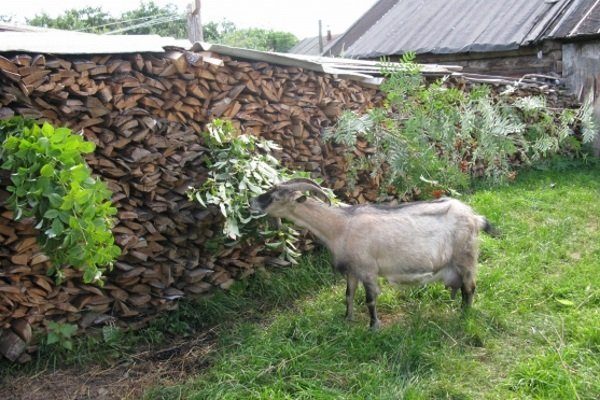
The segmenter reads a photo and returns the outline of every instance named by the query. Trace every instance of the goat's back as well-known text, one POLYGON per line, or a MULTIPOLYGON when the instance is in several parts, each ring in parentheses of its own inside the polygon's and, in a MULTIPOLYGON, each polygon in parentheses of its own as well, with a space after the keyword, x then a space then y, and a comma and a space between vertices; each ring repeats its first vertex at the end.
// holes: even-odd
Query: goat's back
POLYGON ((353 260, 362 264, 375 263, 380 275, 386 275, 386 270, 426 270, 434 272, 451 263, 455 255, 470 249, 476 250, 476 238, 484 219, 473 212, 470 207, 455 199, 445 198, 437 201, 408 203, 397 207, 365 206, 348 207, 345 211, 349 218, 349 228, 346 232, 347 237, 341 242, 345 248, 341 251, 359 259, 353 260))

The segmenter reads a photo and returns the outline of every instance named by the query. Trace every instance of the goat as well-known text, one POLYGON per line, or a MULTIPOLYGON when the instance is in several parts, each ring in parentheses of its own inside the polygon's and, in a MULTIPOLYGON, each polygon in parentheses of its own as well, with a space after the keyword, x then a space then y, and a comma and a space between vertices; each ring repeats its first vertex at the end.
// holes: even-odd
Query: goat
POLYGON ((310 231, 328 247, 332 254, 334 268, 346 276, 347 282, 346 297, 346 318, 352 321, 354 293, 360 281, 366 290, 366 302, 370 316, 370 328, 377 329, 380 324, 376 309, 376 299, 380 292, 377 281, 378 276, 384 277, 393 284, 422 284, 442 280, 447 288, 452 288, 452 299, 460 287, 463 309, 471 306, 476 286, 475 276, 478 253, 478 234, 481 229, 493 235, 493 229, 487 219, 475 213, 470 207, 455 199, 446 198, 430 201, 405 203, 397 206, 367 205, 333 207, 321 186, 311 180, 300 178, 278 184, 250 201, 250 207, 253 212, 259 212, 278 218, 285 218, 310 231), (308 192, 323 200, 323 202, 307 197, 303 192, 308 192))

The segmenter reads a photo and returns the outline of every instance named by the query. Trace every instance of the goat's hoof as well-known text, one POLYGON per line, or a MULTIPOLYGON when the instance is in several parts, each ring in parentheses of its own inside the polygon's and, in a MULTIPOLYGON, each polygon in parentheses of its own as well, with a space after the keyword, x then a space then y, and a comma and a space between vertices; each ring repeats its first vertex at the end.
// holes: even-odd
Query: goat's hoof
POLYGON ((370 330, 374 331, 378 331, 380 328, 380 320, 375 320, 377 321, 371 322, 370 326, 370 330))

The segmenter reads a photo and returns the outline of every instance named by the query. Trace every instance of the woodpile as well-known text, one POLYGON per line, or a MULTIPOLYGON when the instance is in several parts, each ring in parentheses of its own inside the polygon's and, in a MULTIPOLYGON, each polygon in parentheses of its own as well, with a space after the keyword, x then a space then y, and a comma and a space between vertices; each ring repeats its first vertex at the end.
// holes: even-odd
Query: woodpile
MULTIPOLYGON (((323 129, 333 125, 342 110, 364 111, 382 100, 382 94, 357 82, 298 68, 240 60, 205 52, 170 51, 164 54, 99 55, 83 57, 61 57, 39 54, 16 54, 0 56, 0 118, 20 115, 83 131, 83 136, 97 144, 96 153, 88 157, 88 163, 114 193, 113 201, 118 208, 118 222, 113 231, 123 253, 103 288, 83 284, 76 269, 65 269, 66 281, 58 286, 46 274, 50 262, 36 244, 35 222, 30 220, 15 222, 9 209, 0 206, 0 353, 11 360, 26 361, 32 327, 43 325, 50 319, 78 324, 82 328, 111 320, 132 327, 140 326, 157 311, 176 307, 176 300, 188 294, 201 294, 214 287, 227 288, 236 280, 251 275, 258 264, 286 265, 262 247, 232 247, 215 252, 204 250, 204 244, 219 232, 221 219, 218 214, 189 201, 185 193, 188 187, 201 185, 208 173, 203 159, 206 149, 199 134, 211 119, 230 118, 241 131, 273 140, 283 147, 280 158, 287 166, 325 178, 326 183, 354 202, 373 201, 377 194, 375 181, 359 187, 351 193, 345 193, 345 148, 322 142, 323 129)), ((5 172, 0 180, 0 197, 6 200, 9 177, 5 172)), ((468 85, 463 76, 450 78, 451 85, 468 85)), ((367 153, 373 150, 364 142, 356 151, 367 153)))
MULTIPOLYGON (((227 289, 236 279, 251 275, 256 265, 283 263, 260 246, 253 248, 226 248, 215 254, 204 250, 204 243, 221 229, 219 215, 189 201, 185 193, 188 187, 201 185, 207 174, 203 161, 205 151, 200 134, 209 120, 216 118, 230 118, 241 131, 274 140, 284 148, 280 156, 288 166, 322 175, 327 163, 324 156, 327 150, 320 138, 322 129, 333 124, 342 109, 364 110, 377 100, 377 90, 363 88, 354 82, 298 68, 235 60, 215 54, 172 51, 162 56, 145 54, 91 56, 87 58, 56 57, 39 54, 19 54, 0 58, 0 118, 20 115, 50 122, 82 131, 86 138, 97 145, 96 153, 88 157, 88 163, 114 193, 113 200, 118 208, 118 222, 113 231, 123 253, 103 288, 81 284, 79 272, 66 269, 66 282, 58 287, 46 274, 50 262, 37 248, 34 221, 26 220, 15 223, 9 210, 0 208, 0 350, 9 359, 18 360, 30 338, 30 329, 49 319, 77 323, 83 328, 112 319, 128 319, 128 326, 141 324, 156 311, 176 307, 175 300, 187 294, 203 293, 216 286, 227 289)), ((6 200, 9 178, 5 173, 0 184, 2 197, 6 200)))
POLYGON ((561 85, 560 79, 553 76, 533 74, 528 74, 518 79, 499 76, 485 75, 470 73, 454 73, 446 80, 446 86, 458 88, 462 90, 469 91, 475 86, 485 84, 492 88, 492 97, 504 96, 508 96, 514 99, 530 96, 544 96, 549 107, 558 109, 573 108, 577 108, 581 105, 576 96, 568 92, 568 90, 561 85))

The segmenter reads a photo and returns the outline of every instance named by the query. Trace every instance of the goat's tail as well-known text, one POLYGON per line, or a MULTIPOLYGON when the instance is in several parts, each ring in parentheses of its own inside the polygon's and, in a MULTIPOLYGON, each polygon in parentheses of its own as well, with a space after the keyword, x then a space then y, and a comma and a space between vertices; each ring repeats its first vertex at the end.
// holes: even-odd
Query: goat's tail
POLYGON ((481 216, 479 216, 480 224, 480 229, 481 229, 488 234, 493 237, 497 237, 500 236, 501 232, 488 221, 485 217, 481 216))

